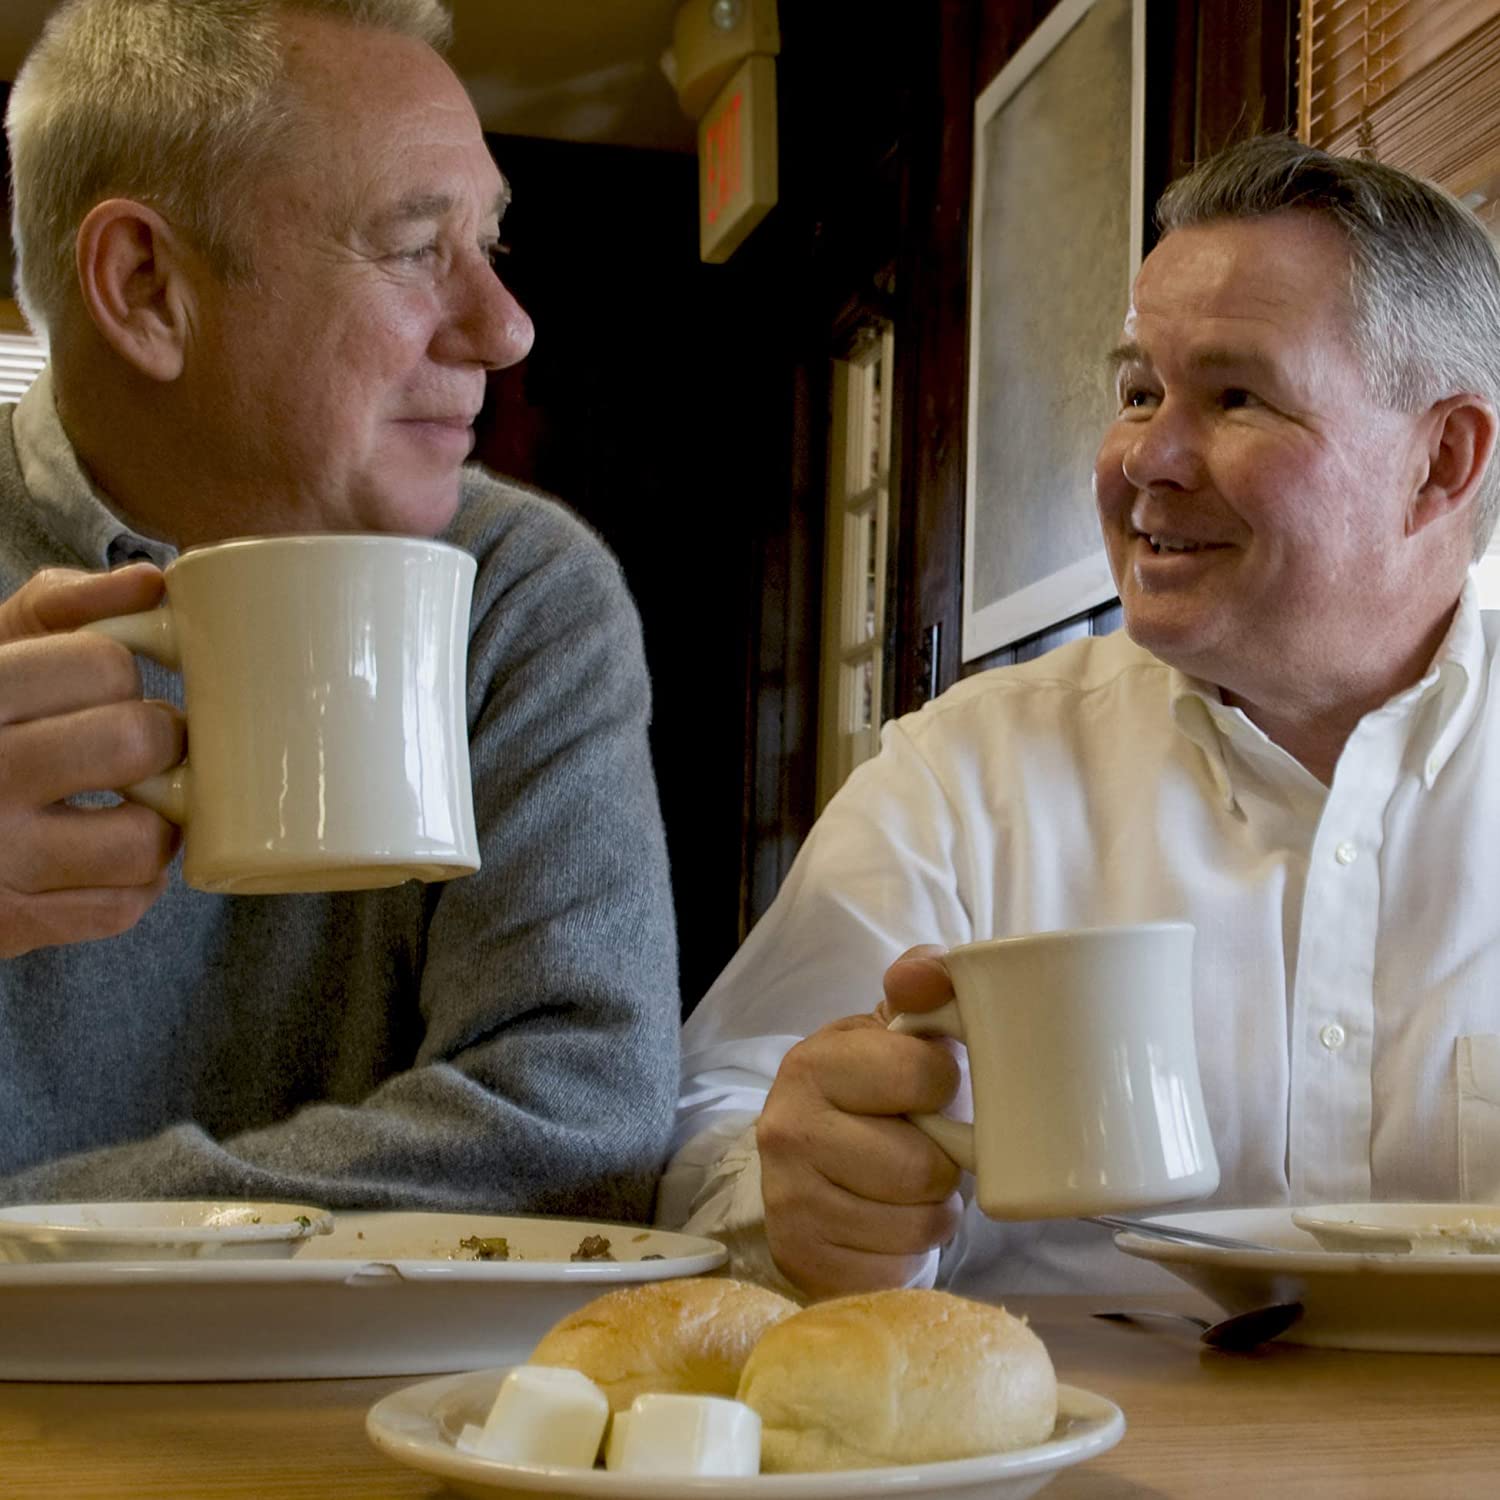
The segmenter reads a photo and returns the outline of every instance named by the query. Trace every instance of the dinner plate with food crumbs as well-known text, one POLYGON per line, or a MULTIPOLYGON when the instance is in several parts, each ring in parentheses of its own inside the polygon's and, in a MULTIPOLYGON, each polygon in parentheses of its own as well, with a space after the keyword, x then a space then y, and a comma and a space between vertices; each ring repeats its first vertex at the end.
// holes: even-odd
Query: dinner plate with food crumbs
POLYGON ((365 1427, 373 1443, 393 1459, 442 1479, 454 1492, 480 1500, 548 1497, 552 1500, 866 1500, 869 1496, 919 1500, 1020 1500, 1039 1491, 1060 1471, 1113 1448, 1126 1429, 1122 1412, 1108 1399, 1068 1385, 1058 1385, 1058 1420, 1050 1439, 1040 1444, 961 1460, 820 1473, 784 1473, 722 1478, 682 1477, 577 1468, 515 1466, 480 1457, 457 1446, 465 1427, 485 1421, 506 1370, 492 1369, 427 1381, 389 1394, 370 1409, 365 1427))
MULTIPOLYGON (((1299 1301, 1303 1314, 1278 1338, 1283 1342, 1338 1348, 1402 1352, 1500 1353, 1500 1255, 1489 1253, 1427 1254, 1386 1243, 1375 1248, 1325 1249, 1314 1234, 1296 1221, 1308 1211, 1285 1207, 1209 1210, 1160 1216, 1145 1220, 1255 1243, 1242 1249, 1172 1242, 1144 1233, 1124 1231, 1114 1237, 1118 1248, 1135 1257, 1156 1262, 1233 1314, 1283 1302, 1299 1301)), ((1490 1216, 1495 1210, 1470 1204, 1469 1216, 1490 1216)), ((1328 1218, 1329 1206, 1324 1206, 1313 1215, 1328 1218)))
POLYGON ((154 1259, 0 1264, 0 1380, 105 1381, 263 1379, 432 1374, 523 1360, 542 1334, 569 1311, 614 1286, 713 1272, 727 1259, 724 1247, 713 1240, 641 1226, 557 1219, 400 1212, 339 1212, 331 1233, 304 1240, 289 1259, 154 1259))

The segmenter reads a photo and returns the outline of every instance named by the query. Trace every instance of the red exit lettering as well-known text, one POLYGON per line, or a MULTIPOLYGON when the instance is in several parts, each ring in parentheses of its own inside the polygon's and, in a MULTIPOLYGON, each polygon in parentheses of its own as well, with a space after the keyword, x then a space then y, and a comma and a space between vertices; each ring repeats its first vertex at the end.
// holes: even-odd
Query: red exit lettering
POLYGON ((715 120, 708 122, 705 132, 706 168, 706 210, 709 223, 715 223, 720 214, 728 210, 742 189, 744 177, 744 159, 742 129, 742 94, 737 92, 715 120))

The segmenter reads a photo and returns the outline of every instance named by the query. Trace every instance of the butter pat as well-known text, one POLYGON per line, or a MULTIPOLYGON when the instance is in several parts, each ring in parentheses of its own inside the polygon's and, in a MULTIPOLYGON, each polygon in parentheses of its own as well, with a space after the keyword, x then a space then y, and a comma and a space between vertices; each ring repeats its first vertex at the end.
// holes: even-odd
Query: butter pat
POLYGON ((517 1465, 593 1468, 609 1415, 608 1399, 596 1384, 581 1372, 571 1369, 525 1365, 511 1370, 504 1378, 483 1429, 466 1425, 457 1445, 484 1458, 517 1465))
POLYGON ((643 1474, 722 1477, 752 1475, 759 1473, 761 1424, 759 1414, 738 1401, 720 1397, 657 1393, 637 1396, 628 1412, 615 1414, 606 1451, 607 1469, 643 1474))
POLYGON ((622 1469, 625 1459, 626 1435, 628 1431, 631 1415, 629 1411, 623 1410, 614 1414, 609 1426, 605 1452, 605 1467, 609 1470, 622 1469))

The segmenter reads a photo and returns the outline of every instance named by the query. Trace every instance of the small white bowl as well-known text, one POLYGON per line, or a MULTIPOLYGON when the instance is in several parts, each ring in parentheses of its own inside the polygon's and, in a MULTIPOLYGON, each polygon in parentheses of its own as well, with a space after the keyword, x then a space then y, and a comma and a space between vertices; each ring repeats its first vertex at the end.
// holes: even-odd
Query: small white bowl
POLYGON ((331 1232, 333 1217, 326 1209, 298 1204, 214 1201, 162 1201, 33 1205, 0 1208, 0 1263, 207 1258, 287 1258, 309 1237, 331 1232))
POLYGON ((1312 1234, 1324 1250, 1440 1256, 1475 1254, 1500 1254, 1500 1205, 1469 1203, 1359 1203, 1311 1206, 1291 1211, 1292 1223, 1312 1234))

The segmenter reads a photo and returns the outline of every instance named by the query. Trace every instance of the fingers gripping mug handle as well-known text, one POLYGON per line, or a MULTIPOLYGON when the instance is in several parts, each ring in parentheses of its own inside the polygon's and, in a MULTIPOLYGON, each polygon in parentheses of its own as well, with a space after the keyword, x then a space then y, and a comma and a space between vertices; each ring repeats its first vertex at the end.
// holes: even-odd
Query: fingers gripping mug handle
MULTIPOLYGON (((937 1114, 912 1114, 907 1117, 961 1167, 971 1172, 975 1170, 974 1131, 972 1125, 937 1114)), ((916 1036, 940 1036, 963 1040, 963 1030, 956 999, 932 1011, 898 1013, 888 1024, 888 1031, 916 1036)))
MULTIPOLYGON (((171 669, 178 670, 181 664, 175 625, 170 606, 165 603, 152 609, 93 622, 81 627, 85 631, 106 637, 171 669)), ((180 827, 186 821, 188 768, 183 762, 166 772, 119 789, 120 795, 143 805, 180 827)))
POLYGON ((175 624, 170 605, 163 604, 151 609, 92 622, 82 627, 85 631, 104 636, 125 646, 130 650, 144 655, 173 670, 179 670, 181 665, 175 624))

